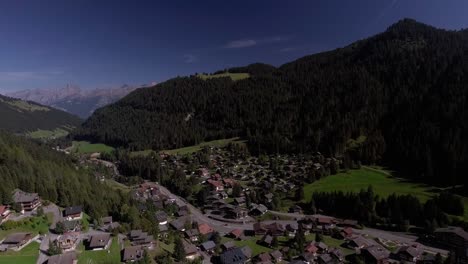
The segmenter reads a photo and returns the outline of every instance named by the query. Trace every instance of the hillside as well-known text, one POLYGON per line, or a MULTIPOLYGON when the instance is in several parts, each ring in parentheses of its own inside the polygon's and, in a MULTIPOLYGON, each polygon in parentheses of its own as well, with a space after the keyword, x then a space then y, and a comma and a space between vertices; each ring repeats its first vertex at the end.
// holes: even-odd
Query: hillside
POLYGON ((83 118, 89 117, 96 109, 114 102, 118 100, 138 88, 136 87, 125 85, 115 88, 105 88, 85 90, 73 85, 67 85, 66 87, 58 89, 34 89, 11 92, 7 94, 8 96, 38 103, 60 109, 83 118))
POLYGON ((250 78, 234 81, 229 78, 215 78, 203 80, 195 76, 173 79, 150 88, 139 89, 116 103, 98 110, 87 120, 76 134, 77 138, 101 142, 116 146, 126 146, 134 150, 179 148, 214 139, 240 137, 248 140, 248 144, 252 152, 295 152, 318 151, 333 156, 343 156, 346 167, 358 162, 369 163, 384 163, 405 176, 417 180, 439 185, 460 184, 467 180, 462 175, 468 168, 468 95, 468 36, 465 31, 446 31, 406 19, 389 27, 385 32, 340 49, 305 57, 276 68, 261 63, 233 69, 229 72, 249 74, 250 78))
POLYGON ((79 126, 81 122, 79 118, 66 112, 32 102, 7 97, 0 95, 0 128, 15 133, 23 133, 53 131, 62 131, 69 132, 75 127, 79 126))
POLYGON ((107 215, 111 210, 112 206, 116 206, 120 204, 119 195, 104 184, 100 183, 90 172, 76 168, 70 157, 50 149, 49 147, 41 146, 22 137, 11 135, 0 131, 0 183, 0 204, 7 204, 11 202, 11 194, 14 189, 19 188, 25 191, 32 192, 37 192, 42 198, 64 206, 81 205, 85 206, 87 212, 94 217, 107 215), (96 188, 97 184, 101 187, 96 188))

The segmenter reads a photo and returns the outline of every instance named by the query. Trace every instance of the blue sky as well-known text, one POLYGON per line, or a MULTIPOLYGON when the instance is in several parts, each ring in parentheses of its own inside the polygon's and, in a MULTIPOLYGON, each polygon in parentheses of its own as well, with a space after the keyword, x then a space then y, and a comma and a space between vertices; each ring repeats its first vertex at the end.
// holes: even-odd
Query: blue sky
POLYGON ((413 18, 421 22, 448 29, 468 28, 468 1, 462 0, 283 0, 214 1, 208 0, 137 1, 35 0, 0 0, 0 91, 36 88, 58 88, 70 83, 86 88, 117 86, 124 84, 140 84, 163 81, 172 77, 200 72, 210 72, 228 67, 244 65, 255 62, 261 62, 279 65, 302 56, 342 46, 385 30, 388 26, 405 17, 413 18))

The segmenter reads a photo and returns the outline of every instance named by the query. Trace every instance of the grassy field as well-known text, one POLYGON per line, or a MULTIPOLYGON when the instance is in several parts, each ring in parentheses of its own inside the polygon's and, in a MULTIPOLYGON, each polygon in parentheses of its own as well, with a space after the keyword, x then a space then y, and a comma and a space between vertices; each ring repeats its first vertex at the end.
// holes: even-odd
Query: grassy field
POLYGON ((64 137, 68 135, 69 133, 70 132, 62 128, 57 128, 54 130, 38 130, 31 132, 30 132, 26 135, 28 136, 35 139, 51 139, 64 137))
MULTIPOLYGON (((205 142, 203 142, 197 145, 182 148, 169 150, 162 150, 161 152, 173 155, 181 155, 190 154, 199 151, 204 147, 212 146, 215 147, 222 147, 226 146, 230 143, 233 143, 244 144, 244 141, 243 141, 238 138, 231 138, 229 139, 224 139, 216 140, 205 142)), ((149 154, 152 150, 143 150, 145 151, 140 151, 132 152, 132 155, 136 156, 141 155, 145 156, 149 154)))
MULTIPOLYGON (((20 232, 30 232, 36 235, 40 233, 44 234, 48 232, 49 226, 50 221, 48 220, 48 216, 44 217, 36 217, 26 218, 19 221, 22 224, 14 228, 6 230, 0 229, 0 240, 1 240, 10 234, 20 232)), ((3 225, 7 224, 8 226, 8 223, 4 223, 3 225)))
POLYGON ((85 141, 73 141, 73 146, 72 144, 71 150, 72 152, 76 152, 80 154, 88 154, 98 152, 102 153, 103 152, 110 152, 114 150, 114 148, 103 144, 97 143, 99 144, 93 144, 89 142, 85 141))
POLYGON ((13 251, 9 251, 2 253, 0 253, 0 264, 35 264, 38 256, 40 244, 36 242, 32 242, 20 251, 19 252, 13 251))
MULTIPOLYGON (((262 236, 256 236, 254 237, 249 237, 245 240, 240 241, 236 240, 234 240, 235 245, 238 247, 249 246, 252 250, 252 255, 254 256, 263 252, 269 252, 273 251, 273 249, 256 244, 258 243, 256 242, 262 238, 262 236)), ((221 242, 224 243, 231 240, 231 239, 223 237, 221 242)))
POLYGON ((80 245, 78 250, 81 251, 78 258, 78 264, 86 264, 109 263, 120 263, 120 246, 117 238, 113 238, 112 243, 109 249, 110 253, 106 250, 96 251, 85 251, 83 245, 80 245))
POLYGON ((220 74, 210 75, 202 74, 198 74, 197 76, 202 79, 205 80, 214 78, 218 78, 229 77, 234 81, 236 81, 249 78, 251 76, 247 73, 222 73, 220 74))
MULTIPOLYGON (((392 177, 391 177, 389 172, 381 170, 380 172, 378 168, 362 168, 358 170, 352 170, 327 177, 313 183, 304 186, 304 193, 307 201, 309 200, 313 192, 330 192, 334 191, 353 192, 358 192, 362 189, 366 189, 369 185, 373 186, 375 193, 382 197, 386 197, 394 193, 400 195, 405 195, 410 194, 419 198, 423 203, 435 195, 436 187, 410 182, 392 177)), ((468 219, 468 198, 463 198, 465 206, 465 219, 468 219)))

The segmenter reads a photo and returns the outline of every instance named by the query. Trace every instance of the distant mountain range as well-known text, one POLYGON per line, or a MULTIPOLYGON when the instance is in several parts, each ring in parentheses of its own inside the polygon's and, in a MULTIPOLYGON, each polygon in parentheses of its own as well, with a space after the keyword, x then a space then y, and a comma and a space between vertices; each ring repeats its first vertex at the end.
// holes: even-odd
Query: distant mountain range
POLYGON ((97 109, 114 102, 120 99, 136 89, 142 87, 146 87, 146 85, 138 86, 132 86, 126 85, 116 88, 101 88, 89 90, 73 85, 67 85, 66 87, 57 89, 30 89, 6 93, 7 96, 24 100, 36 102, 45 105, 60 109, 83 118, 87 118, 97 109))

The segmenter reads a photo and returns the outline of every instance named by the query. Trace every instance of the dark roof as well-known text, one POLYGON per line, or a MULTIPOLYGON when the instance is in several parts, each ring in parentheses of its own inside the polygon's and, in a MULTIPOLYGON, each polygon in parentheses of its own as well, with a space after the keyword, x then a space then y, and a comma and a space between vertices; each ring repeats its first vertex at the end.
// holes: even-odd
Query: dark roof
POLYGON ((212 241, 211 240, 206 242, 205 242, 201 244, 201 247, 205 250, 210 250, 215 248, 216 246, 216 244, 212 241))
POLYGON ((247 259, 242 250, 238 248, 234 248, 221 254, 220 257, 220 263, 223 264, 243 264, 247 259))
POLYGON ((319 258, 322 262, 327 263, 333 262, 332 261, 332 257, 328 254, 323 254, 319 256, 319 258))
POLYGON ((366 252, 374 258, 374 259, 379 260, 385 259, 389 257, 390 253, 389 251, 379 246, 372 245, 361 250, 362 252, 366 252))
POLYGON ((21 232, 23 233, 16 233, 8 235, 3 242, 5 244, 16 244, 20 243, 24 240, 28 238, 28 237, 31 238, 31 233, 21 232))
POLYGON ((124 249, 123 254, 123 261, 126 261, 137 260, 141 258, 143 256, 144 250, 141 246, 134 246, 132 247, 128 247, 124 249))
POLYGON ((68 252, 70 253, 66 253, 59 255, 50 256, 46 263, 49 264, 73 264, 74 260, 77 260, 77 256, 76 252, 68 252))
POLYGON ((423 251, 422 248, 415 246, 404 246, 399 248, 398 253, 406 253, 413 257, 414 258, 419 256, 422 255, 423 251))
POLYGON ((90 238, 89 245, 90 248, 94 248, 105 247, 108 243, 110 239, 111 239, 110 234, 97 234, 99 235, 94 235, 90 238))
POLYGON ((130 237, 138 237, 142 234, 142 230, 131 230, 130 233, 130 237))
POLYGON ((188 255, 192 254, 197 253, 198 250, 197 250, 196 246, 186 240, 182 240, 185 253, 188 255))
POLYGON ((63 214, 65 216, 72 215, 81 214, 83 210, 82 211, 82 206, 71 206, 73 207, 68 207, 64 209, 63 214))
POLYGON ((155 213, 155 217, 158 222, 163 222, 167 221, 168 215, 163 211, 159 211, 155 213))
POLYGON ((252 250, 249 246, 245 246, 241 248, 240 249, 246 258, 249 259, 252 257, 252 250))
POLYGON ((458 236, 459 236, 465 240, 468 240, 468 232, 464 231, 461 227, 451 227, 453 226, 445 228, 440 228, 435 230, 435 233, 452 233, 458 236))
POLYGON ((234 242, 232 241, 228 241, 222 244, 222 246, 227 250, 231 249, 232 248, 236 247, 234 242))
POLYGON ((72 230, 76 228, 78 225, 79 227, 80 221, 76 220, 71 220, 73 221, 64 221, 63 224, 66 230, 72 230))
POLYGON ((27 203, 32 202, 40 197, 39 196, 37 193, 28 193, 21 190, 16 190, 13 195, 13 199, 15 203, 27 203))
POLYGON ((283 257, 282 253, 278 250, 274 250, 276 251, 272 251, 270 254, 273 258, 277 260, 283 257))

